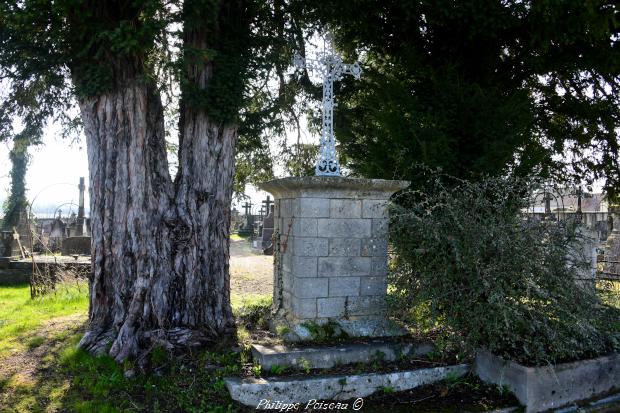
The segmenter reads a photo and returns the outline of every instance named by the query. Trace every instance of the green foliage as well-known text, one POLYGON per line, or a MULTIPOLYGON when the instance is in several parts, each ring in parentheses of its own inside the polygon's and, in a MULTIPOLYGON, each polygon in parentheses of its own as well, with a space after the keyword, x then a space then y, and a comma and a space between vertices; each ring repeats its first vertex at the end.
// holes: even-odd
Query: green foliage
POLYGON ((0 229, 9 230, 18 225, 21 214, 27 206, 25 179, 29 160, 28 149, 30 142, 27 138, 17 137, 14 141, 12 149, 9 154, 9 158, 11 162, 11 167, 10 176, 11 180, 9 196, 4 207, 4 216, 1 222, 0 229))
POLYGON ((271 306, 272 298, 269 296, 260 296, 250 299, 245 299, 240 302, 233 302, 233 312, 243 326, 249 329, 262 328, 267 328, 267 320, 271 310, 271 306))
POLYGON ((120 365, 108 356, 95 357, 79 349, 77 345, 83 333, 83 322, 87 319, 88 298, 86 285, 60 285, 54 293, 32 300, 28 285, 0 286, 0 363, 4 363, 4 358, 16 355, 36 363, 42 371, 20 382, 21 373, 0 381, 0 385, 4 406, 11 406, 11 411, 20 412, 44 411, 97 412, 229 412, 238 411, 225 388, 223 377, 241 375, 240 354, 226 349, 215 348, 205 351, 188 353, 182 357, 169 357, 163 348, 155 348, 150 356, 155 371, 128 378, 124 373, 134 367, 130 362, 120 365), (45 347, 42 358, 29 359, 29 350, 36 347, 45 347))
POLYGON ((254 363, 251 370, 253 375, 256 377, 260 377, 262 371, 262 367, 260 364, 254 363))
POLYGON ((223 412, 234 411, 233 405, 225 388, 223 379, 226 375, 239 374, 240 368, 237 355, 230 353, 206 353, 190 359, 182 360, 171 360, 168 368, 158 374, 138 375, 132 378, 125 377, 122 367, 109 357, 105 356, 95 357, 75 348, 75 345, 66 348, 61 357, 61 365, 65 373, 71 376, 71 386, 63 401, 65 408, 71 411, 168 411, 175 410, 187 412, 202 412, 206 411, 223 412), (217 365, 218 369, 204 369, 204 361, 217 365))
POLYGON ((312 341, 319 343, 342 339, 346 339, 348 336, 336 323, 331 321, 327 323, 323 324, 319 324, 308 321, 301 324, 301 325, 309 330, 312 336, 312 341))
POLYGON ((270 373, 275 375, 279 375, 285 372, 288 369, 284 366, 278 365, 273 365, 270 369, 270 373))
POLYGON ((302 357, 301 357, 299 361, 299 367, 307 374, 309 374, 311 370, 311 365, 310 361, 302 357))
POLYGON ((344 162, 357 175, 390 179, 395 177, 417 181, 415 162, 441 167, 448 174, 459 177, 476 178, 485 174, 500 175, 509 170, 524 175, 533 172, 563 176, 566 169, 579 178, 605 176, 609 190, 619 181, 617 127, 620 114, 620 10, 609 1, 551 0, 535 1, 423 0, 419 2, 350 0, 303 2, 306 19, 319 21, 335 31, 337 44, 348 59, 354 59, 358 52, 364 72, 360 80, 345 78, 336 86, 339 103, 335 118, 335 128, 344 162), (568 149, 576 156, 574 162, 566 157, 552 158, 568 149))
POLYGON ((35 336, 31 338, 30 338, 27 343, 27 347, 30 351, 42 345, 45 341, 45 337, 39 336, 35 336))
POLYGON ((580 252, 582 239, 576 222, 534 221, 522 213, 532 189, 524 180, 491 178, 475 183, 450 179, 438 174, 431 174, 424 190, 406 193, 399 197, 392 213, 393 218, 391 238, 398 258, 391 282, 399 316, 410 322, 421 315, 415 312, 423 308, 429 318, 445 325, 455 335, 451 338, 458 343, 462 340, 470 349, 482 346, 497 354, 528 364, 543 364, 592 357, 620 347, 618 334, 610 330, 610 321, 618 318, 620 314, 603 304, 597 295, 594 286, 577 280, 588 265, 580 252))

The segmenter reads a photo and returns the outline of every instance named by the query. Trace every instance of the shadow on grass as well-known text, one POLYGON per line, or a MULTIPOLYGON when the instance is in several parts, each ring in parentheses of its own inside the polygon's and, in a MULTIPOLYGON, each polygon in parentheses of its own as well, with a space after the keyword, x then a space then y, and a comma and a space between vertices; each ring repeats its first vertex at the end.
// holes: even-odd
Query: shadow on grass
MULTIPOLYGON (((12 375, 0 380, 0 412, 103 412, 246 412, 255 411, 232 401, 225 387, 223 377, 239 375, 251 366, 247 347, 240 352, 231 350, 237 343, 220 343, 218 347, 190 353, 173 359, 161 348, 154 349, 150 355, 151 373, 126 377, 125 372, 134 369, 131 363, 118 364, 108 356, 94 357, 76 347, 85 329, 85 323, 74 323, 69 327, 65 326, 46 335, 43 341, 35 334, 24 348, 24 368, 17 368, 12 375)), ((494 392, 480 388, 477 381, 447 382, 408 393, 393 393, 386 388, 384 392, 367 399, 363 411, 434 412, 457 412, 466 398, 469 406, 476 407, 481 411, 487 405, 497 405, 497 400, 486 401, 486 396, 494 392)), ((269 299, 245 300, 234 309, 240 328, 252 329, 265 323, 265 317, 269 312, 269 299)))
POLYGON ((247 361, 247 355, 232 351, 233 345, 222 343, 221 347, 187 354, 173 359, 162 349, 155 349, 151 354, 151 373, 139 374, 129 378, 125 376, 125 371, 134 369, 130 362, 120 365, 108 356, 95 357, 77 348, 77 344, 86 328, 83 323, 72 328, 59 331, 52 337, 47 337, 42 344, 37 340, 24 352, 23 359, 35 364, 24 368, 15 368, 10 376, 0 380, 0 412, 46 412, 50 411, 75 412, 224 412, 251 411, 232 402, 224 384, 223 377, 240 374, 243 361, 247 361))

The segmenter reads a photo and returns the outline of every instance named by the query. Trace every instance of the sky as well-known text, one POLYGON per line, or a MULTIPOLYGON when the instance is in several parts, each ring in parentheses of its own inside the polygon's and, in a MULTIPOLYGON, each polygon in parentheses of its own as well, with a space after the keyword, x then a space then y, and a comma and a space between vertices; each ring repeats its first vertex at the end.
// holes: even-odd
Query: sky
MULTIPOLYGON (((30 160, 26 176, 27 198, 33 205, 33 211, 45 216, 53 214, 56 209, 60 209, 64 216, 71 211, 77 211, 77 206, 66 203, 78 203, 79 192, 78 187, 80 177, 84 177, 88 182, 88 163, 84 142, 70 143, 59 138, 59 128, 55 125, 50 125, 46 130, 43 138, 44 144, 29 149, 30 160)), ((9 174, 10 170, 9 152, 11 148, 11 143, 1 143, 0 148, 0 204, 8 197, 10 182, 9 174)), ((88 207, 88 196, 85 202, 88 207)))

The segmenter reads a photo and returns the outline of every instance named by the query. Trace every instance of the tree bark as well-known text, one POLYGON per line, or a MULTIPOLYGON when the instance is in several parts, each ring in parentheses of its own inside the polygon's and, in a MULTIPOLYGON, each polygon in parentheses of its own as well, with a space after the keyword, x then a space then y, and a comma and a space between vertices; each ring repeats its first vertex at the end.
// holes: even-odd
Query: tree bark
MULTIPOLYGON (((234 154, 237 132, 234 122, 225 123, 213 120, 205 104, 182 101, 181 111, 178 173, 174 182, 170 178, 166 156, 163 109, 158 90, 145 74, 147 69, 142 56, 119 56, 109 53, 113 79, 111 91, 79 100, 87 143, 90 173, 90 192, 92 263, 93 270, 90 282, 89 328, 80 343, 82 348, 95 353, 109 352, 118 362, 132 357, 144 362, 151 348, 157 345, 172 348, 203 345, 234 332, 235 326, 230 303, 229 280, 229 244, 230 210, 234 171, 234 154)), ((200 58, 186 61, 187 81, 201 93, 205 92, 212 80, 214 65, 200 58)), ((186 28, 185 46, 206 51, 208 34, 198 15, 192 30, 186 28)), ((204 12, 204 5, 198 4, 189 9, 204 12)), ((81 70, 74 70, 74 79, 78 83, 81 70)), ((217 12, 210 24, 218 28, 217 12)))
MULTIPOLYGON (((175 181, 176 203, 179 224, 177 231, 182 242, 175 260, 175 271, 182 275, 186 294, 178 299, 184 304, 185 322, 211 325, 214 334, 231 334, 235 328, 230 302, 229 283, 229 250, 230 212, 234 175, 235 147, 237 139, 237 125, 233 123, 225 124, 210 117, 207 108, 188 99, 183 99, 181 105, 179 149, 179 167, 175 181), (210 306, 194 307, 195 300, 205 300, 210 306)), ((186 80, 193 90, 203 94, 211 82, 215 68, 212 60, 197 58, 191 54, 185 56, 186 80)), ((184 43, 187 50, 208 50, 209 34, 202 26, 185 27, 184 43)))
POLYGON ((87 142, 90 172, 90 188, 93 272, 90 287, 89 328, 80 343, 81 347, 95 353, 104 353, 111 343, 109 354, 119 362, 129 358, 143 359, 153 345, 159 345, 169 348, 202 345, 235 330, 229 298, 228 239, 232 165, 230 159, 234 151, 234 130, 215 127, 198 114, 188 124, 180 158, 180 177, 175 188, 169 176, 164 137, 163 107, 155 88, 136 79, 124 87, 104 95, 81 100, 80 104, 87 142))

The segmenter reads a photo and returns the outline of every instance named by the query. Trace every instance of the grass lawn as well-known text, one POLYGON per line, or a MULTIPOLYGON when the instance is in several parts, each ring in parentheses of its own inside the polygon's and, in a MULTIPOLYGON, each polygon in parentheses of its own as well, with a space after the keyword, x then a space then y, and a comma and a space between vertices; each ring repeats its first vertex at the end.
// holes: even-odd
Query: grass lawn
POLYGON ((0 358, 17 351, 22 351, 26 348, 33 347, 43 339, 35 334, 44 324, 50 320, 62 317, 86 318, 88 306, 87 285, 84 283, 74 285, 60 286, 56 292, 47 296, 31 300, 28 285, 8 286, 0 286, 0 358))
MULTIPOLYGON (((28 285, 0 286, 0 412, 53 412, 60 411, 83 412, 156 412, 160 411, 215 412, 239 411, 239 406, 233 404, 224 386, 223 376, 239 374, 243 362, 247 361, 247 354, 231 351, 232 343, 222 343, 220 347, 188 356, 180 360, 170 361, 165 351, 155 349, 150 360, 155 367, 154 374, 125 378, 124 371, 133 367, 129 364, 118 365, 109 357, 94 357, 77 349, 87 316, 87 291, 85 285, 60 287, 55 294, 31 301, 28 285)), ((269 298, 260 296, 243 299, 233 294, 233 304, 236 313, 256 313, 270 304, 269 298)))
MULTIPOLYGON (((172 359, 161 349, 155 349, 150 355, 151 373, 126 377, 125 372, 134 368, 130 362, 120 366, 107 356, 95 357, 77 349, 87 315, 87 296, 85 286, 60 287, 56 294, 30 301, 28 285, 10 287, 0 286, 0 315, 2 322, 0 334, 3 351, 0 355, 0 413, 43 412, 245 412, 254 411, 232 401, 224 385, 223 377, 241 374, 244 369, 253 371, 248 349, 249 332, 240 326, 237 340, 233 342, 222 342, 210 349, 172 359)), ((363 411, 376 412, 458 412, 466 399, 472 411, 483 411, 487 403, 492 406, 506 396, 498 396, 496 390, 483 387, 476 379, 458 380, 421 388, 410 393, 393 394, 387 391, 368 399, 363 411)), ((271 300, 269 295, 242 296, 233 293, 233 310, 242 325, 258 325, 268 310, 271 300)))

